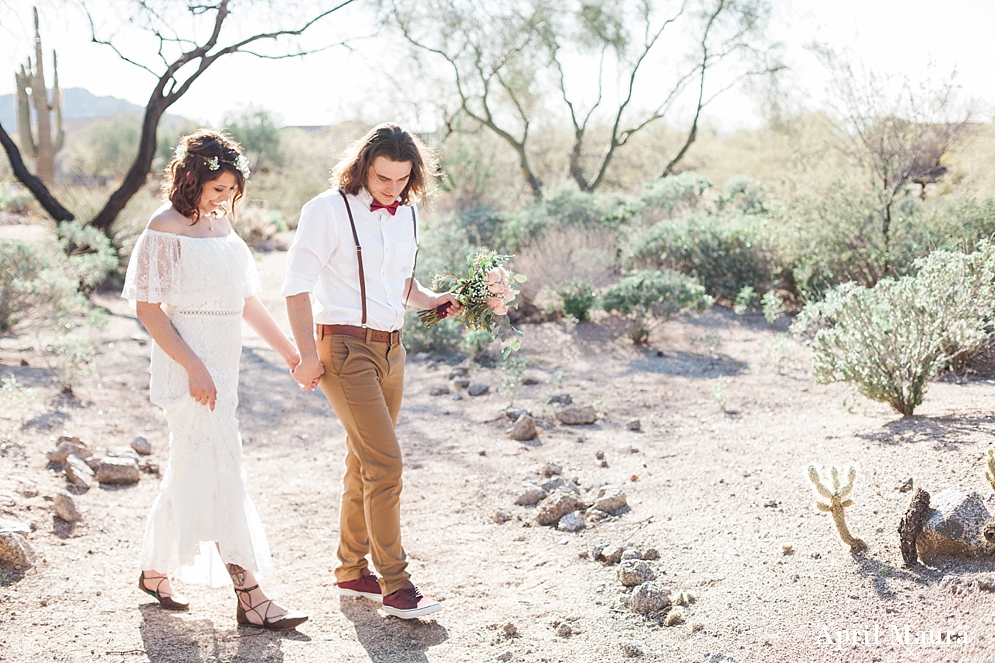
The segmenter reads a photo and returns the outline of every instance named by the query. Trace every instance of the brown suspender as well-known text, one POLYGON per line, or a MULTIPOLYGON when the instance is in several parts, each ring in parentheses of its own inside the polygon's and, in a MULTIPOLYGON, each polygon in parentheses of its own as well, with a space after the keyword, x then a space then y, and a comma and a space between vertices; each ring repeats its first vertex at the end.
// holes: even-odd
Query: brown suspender
MULTIPOLYGON (((346 193, 341 188, 339 192, 344 200, 356 248, 359 274, 360 292, 362 300, 362 316, 361 325, 365 328, 367 321, 367 302, 365 280, 365 273, 362 256, 362 248, 359 239, 350 205, 346 193)), ((412 214, 413 232, 416 248, 414 263, 412 270, 411 281, 404 299, 404 303, 406 303, 413 285, 419 249, 418 243, 417 222, 414 208, 412 205, 411 210, 412 214)))

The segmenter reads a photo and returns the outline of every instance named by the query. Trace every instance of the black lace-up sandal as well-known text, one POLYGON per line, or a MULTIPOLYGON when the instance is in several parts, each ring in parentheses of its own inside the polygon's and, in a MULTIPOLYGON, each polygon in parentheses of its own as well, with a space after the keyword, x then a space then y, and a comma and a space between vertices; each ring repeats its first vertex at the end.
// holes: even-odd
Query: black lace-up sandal
POLYGON ((180 611, 189 611, 189 603, 182 600, 176 600, 172 594, 165 594, 159 591, 161 584, 169 579, 166 575, 160 578, 150 578, 151 581, 156 582, 155 589, 149 589, 146 585, 146 578, 143 570, 139 579, 139 588, 144 592, 152 596, 166 609, 180 611))
POLYGON ((250 602, 251 597, 250 592, 258 588, 258 584, 248 588, 235 588, 237 600, 237 611, 236 616, 238 624, 275 631, 290 630, 308 621, 308 616, 302 613, 294 611, 285 611, 279 618, 271 619, 267 614, 274 601, 267 599, 253 606, 250 602), (255 613, 262 623, 254 623, 247 618, 247 613, 255 613), (242 607, 242 595, 246 597, 247 608, 242 607))

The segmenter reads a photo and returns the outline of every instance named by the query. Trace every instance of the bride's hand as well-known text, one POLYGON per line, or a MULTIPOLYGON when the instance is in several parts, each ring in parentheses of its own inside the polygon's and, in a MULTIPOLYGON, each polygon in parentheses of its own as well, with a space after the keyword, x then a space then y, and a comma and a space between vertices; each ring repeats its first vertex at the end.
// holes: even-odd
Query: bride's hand
POLYGON ((207 368, 201 362, 201 365, 188 373, 189 379, 189 393, 199 404, 206 405, 213 411, 215 407, 217 396, 217 391, 214 383, 207 368))

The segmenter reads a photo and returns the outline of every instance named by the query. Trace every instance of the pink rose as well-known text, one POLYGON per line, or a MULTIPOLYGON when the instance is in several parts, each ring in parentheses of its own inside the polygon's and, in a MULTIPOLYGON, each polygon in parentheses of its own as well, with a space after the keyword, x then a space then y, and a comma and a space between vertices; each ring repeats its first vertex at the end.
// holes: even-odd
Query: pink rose
POLYGON ((504 305, 503 299, 496 297, 490 297, 487 303, 488 307, 495 309, 500 306, 504 305))
POLYGON ((491 294, 498 295, 503 295, 507 284, 498 282, 494 282, 489 284, 488 288, 491 294))
POLYGON ((484 278, 485 282, 489 284, 494 284, 499 283, 502 279, 501 268, 494 268, 487 273, 484 278))
POLYGON ((506 315, 508 312, 508 307, 502 303, 501 305, 494 307, 494 313, 497 315, 506 315))

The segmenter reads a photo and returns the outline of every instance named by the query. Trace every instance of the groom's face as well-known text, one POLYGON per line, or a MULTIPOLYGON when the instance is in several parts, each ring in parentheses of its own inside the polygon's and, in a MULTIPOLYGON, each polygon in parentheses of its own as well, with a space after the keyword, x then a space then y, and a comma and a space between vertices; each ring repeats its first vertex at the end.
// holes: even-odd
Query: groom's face
POLYGON ((383 205, 388 205, 393 203, 403 191, 409 182, 412 166, 411 162, 400 162, 392 161, 382 156, 377 156, 368 173, 367 189, 374 198, 383 205))

